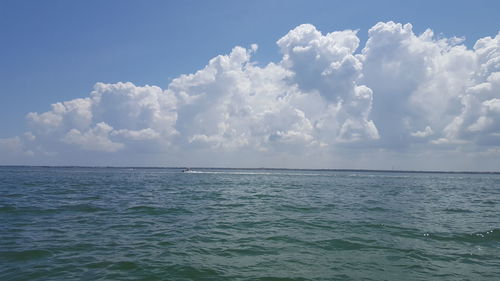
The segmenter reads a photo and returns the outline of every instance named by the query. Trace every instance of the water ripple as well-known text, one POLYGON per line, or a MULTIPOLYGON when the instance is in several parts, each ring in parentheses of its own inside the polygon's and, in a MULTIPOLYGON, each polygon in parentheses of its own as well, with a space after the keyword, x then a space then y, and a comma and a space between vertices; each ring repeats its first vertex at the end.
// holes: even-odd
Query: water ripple
POLYGON ((202 173, 182 174, 179 169, 159 169, 0 167, 0 280, 358 280, 496 280, 500 274, 500 234, 499 175, 434 174, 363 172, 267 170, 207 170, 202 173))

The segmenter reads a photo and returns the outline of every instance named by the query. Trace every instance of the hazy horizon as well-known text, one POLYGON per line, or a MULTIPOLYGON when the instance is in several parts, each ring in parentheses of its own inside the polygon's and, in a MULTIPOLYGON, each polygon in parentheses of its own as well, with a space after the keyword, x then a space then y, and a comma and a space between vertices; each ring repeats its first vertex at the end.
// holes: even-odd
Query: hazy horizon
POLYGON ((204 171, 205 170, 227 170, 231 171, 244 170, 253 171, 258 170, 281 171, 308 171, 341 172, 372 172, 407 173, 440 173, 447 174, 445 173, 458 174, 500 174, 500 171, 485 171, 463 170, 409 170, 387 169, 371 169, 339 168, 294 168, 272 167, 227 167, 215 166, 211 167, 195 166, 101 166, 99 165, 95 166, 63 165, 0 165, 0 167, 8 168, 9 167, 30 168, 28 167, 37 168, 75 168, 118 169, 173 169, 181 171, 187 168, 194 170, 204 171))

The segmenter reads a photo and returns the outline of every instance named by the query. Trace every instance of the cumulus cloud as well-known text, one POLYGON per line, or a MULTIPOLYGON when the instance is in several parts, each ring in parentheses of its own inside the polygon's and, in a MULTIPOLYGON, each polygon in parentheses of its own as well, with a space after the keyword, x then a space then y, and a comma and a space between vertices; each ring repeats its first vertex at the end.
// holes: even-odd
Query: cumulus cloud
POLYGON ((69 144, 73 144, 78 146, 83 149, 87 150, 91 150, 113 152, 118 151, 125 146, 121 143, 114 142, 109 139, 109 133, 113 131, 113 128, 107 124, 103 122, 96 124, 95 127, 84 132, 83 133, 76 129, 72 129, 63 137, 62 141, 69 144))
MULTIPOLYGON (((23 142, 23 137, 14 137, 12 138, 0 138, 0 152, 1 160, 6 164, 21 164, 25 161, 33 160, 34 152, 28 148, 26 146, 23 142)), ((31 141, 28 135, 27 142, 31 141)))
POLYGON ((410 134, 412 135, 412 136, 421 138, 425 138, 430 136, 434 134, 433 130, 428 126, 426 126, 426 128, 422 131, 418 131, 410 134))
POLYGON ((313 26, 309 24, 303 24, 291 31, 277 42, 283 54, 282 66, 292 72, 291 82, 299 87, 305 93, 316 92, 323 98, 325 105, 335 107, 338 111, 327 121, 336 122, 340 128, 332 132, 337 141, 344 141, 348 142, 379 138, 377 129, 369 117, 372 105, 372 90, 359 82, 362 75, 362 62, 353 55, 360 43, 355 31, 348 30, 339 32, 334 32, 324 35, 313 26))
MULTIPOLYGON (((436 38, 430 29, 416 35, 411 24, 379 22, 369 30, 367 43, 362 47, 356 31, 348 30, 323 33, 310 24, 299 25, 277 41, 283 59, 260 67, 251 58, 258 48, 254 43, 250 48, 236 47, 227 54, 213 57, 203 69, 177 77, 165 89, 155 86, 137 86, 130 82, 113 84, 97 83, 89 96, 53 104, 48 112, 26 114, 30 129, 22 138, 1 139, 0 147, 13 147, 19 151, 30 150, 34 154, 50 153, 61 156, 60 151, 92 151, 101 155, 140 153, 156 153, 170 159, 168 163, 182 162, 183 157, 196 159, 196 154, 208 151, 232 155, 243 154, 262 159, 282 155, 295 155, 300 159, 341 159, 350 150, 350 157, 367 158, 362 154, 368 151, 388 151, 417 154, 434 149, 466 150, 472 152, 497 151, 500 145, 500 35, 479 39, 472 49, 465 47, 463 38, 436 38)), ((246 163, 236 158, 235 163, 246 163)))
POLYGON ((369 30, 369 39, 360 56, 363 63, 364 82, 374 91, 373 119, 382 137, 380 144, 390 148, 412 146, 411 137, 423 138, 432 136, 428 143, 434 144, 449 143, 462 144, 469 142, 474 145, 487 144, 480 140, 488 136, 489 145, 499 145, 498 139, 492 140, 491 134, 500 128, 495 125, 499 119, 491 109, 500 93, 495 81, 499 68, 499 36, 480 39, 471 51, 461 44, 461 39, 453 38, 435 39, 430 29, 419 35, 414 34, 411 24, 389 23, 379 23, 369 30))
POLYGON ((7 151, 17 151, 22 150, 22 144, 18 136, 13 138, 0 138, 0 149, 7 151))

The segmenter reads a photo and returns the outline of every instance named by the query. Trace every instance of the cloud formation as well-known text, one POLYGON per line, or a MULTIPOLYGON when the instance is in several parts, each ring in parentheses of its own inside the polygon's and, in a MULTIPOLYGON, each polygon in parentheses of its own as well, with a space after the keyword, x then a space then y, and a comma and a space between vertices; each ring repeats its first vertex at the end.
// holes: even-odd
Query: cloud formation
POLYGON ((414 34, 411 24, 379 22, 368 31, 368 40, 361 49, 357 31, 347 30, 324 34, 308 23, 298 26, 277 41, 282 55, 281 61, 260 66, 251 60, 258 47, 236 47, 228 54, 215 57, 202 69, 192 74, 182 75, 172 81, 165 90, 155 86, 137 86, 130 82, 113 84, 97 83, 88 97, 55 103, 48 112, 27 114, 30 130, 24 136, 0 140, 0 151, 16 152, 27 157, 54 157, 62 161, 66 157, 75 157, 75 152, 92 153, 97 162, 113 155, 143 155, 145 159, 154 153, 169 161, 153 163, 184 164, 183 159, 192 159, 192 163, 223 165, 266 164, 268 159, 289 159, 289 156, 329 165, 329 159, 342 159, 349 150, 349 160, 376 152, 420 154, 435 150, 477 154, 498 153, 500 146, 500 35, 479 39, 472 49, 468 49, 460 38, 436 38, 430 29, 420 34, 414 34), (210 162, 201 160, 215 152, 224 155, 247 155, 255 161, 246 162, 240 159, 210 162))

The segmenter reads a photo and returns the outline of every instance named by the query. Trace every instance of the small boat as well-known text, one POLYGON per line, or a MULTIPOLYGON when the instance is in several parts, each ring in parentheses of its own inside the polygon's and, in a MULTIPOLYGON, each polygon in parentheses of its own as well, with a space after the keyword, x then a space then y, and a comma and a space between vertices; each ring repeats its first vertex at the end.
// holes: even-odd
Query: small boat
POLYGON ((189 173, 193 172, 191 168, 185 168, 181 171, 184 173, 189 173))

